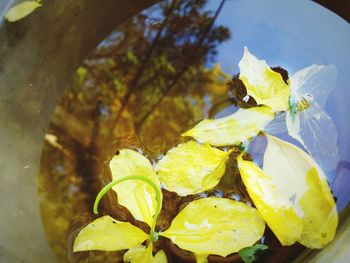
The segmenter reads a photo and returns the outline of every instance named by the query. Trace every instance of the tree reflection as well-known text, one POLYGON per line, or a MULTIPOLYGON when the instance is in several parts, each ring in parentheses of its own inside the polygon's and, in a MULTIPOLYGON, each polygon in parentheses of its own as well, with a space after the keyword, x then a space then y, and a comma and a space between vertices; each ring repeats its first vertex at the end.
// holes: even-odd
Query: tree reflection
MULTIPOLYGON (((43 195, 42 214, 49 241, 57 255, 63 260, 67 257, 66 239, 75 223, 80 222, 80 225, 91 219, 91 205, 99 189, 111 179, 108 171, 103 173, 106 163, 117 150, 125 147, 142 149, 149 158, 155 160, 178 141, 180 134, 196 122, 207 116, 211 103, 229 98, 227 82, 231 77, 222 71, 219 64, 209 68, 209 62, 214 62, 218 46, 230 37, 229 29, 214 23, 226 0, 221 1, 214 12, 206 10, 206 0, 194 0, 186 2, 174 0, 163 2, 130 19, 121 26, 88 57, 78 70, 72 86, 66 91, 60 103, 57 107, 48 132, 58 138, 58 142, 63 148, 57 147, 49 138, 44 146, 40 176, 41 191, 43 195), (58 174, 57 166, 63 167, 58 174), (154 21, 153 17, 161 17, 154 21)), ((132 220, 129 213, 111 202, 117 198, 115 194, 111 193, 104 200, 104 206, 116 218, 132 220)), ((88 252, 94 254, 94 262, 108 262, 108 256, 104 253, 88 252)), ((72 255, 68 247, 68 260, 83 262, 86 255, 72 255)))

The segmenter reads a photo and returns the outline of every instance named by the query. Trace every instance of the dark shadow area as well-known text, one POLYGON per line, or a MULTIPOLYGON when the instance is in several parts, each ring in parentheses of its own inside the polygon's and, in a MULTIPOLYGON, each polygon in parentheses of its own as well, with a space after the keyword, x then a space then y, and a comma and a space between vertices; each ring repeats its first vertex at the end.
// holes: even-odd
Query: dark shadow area
POLYGON ((329 0, 314 0, 314 1, 332 11, 341 17, 349 23, 350 23, 350 2, 346 0, 335 0, 337 1, 329 0))

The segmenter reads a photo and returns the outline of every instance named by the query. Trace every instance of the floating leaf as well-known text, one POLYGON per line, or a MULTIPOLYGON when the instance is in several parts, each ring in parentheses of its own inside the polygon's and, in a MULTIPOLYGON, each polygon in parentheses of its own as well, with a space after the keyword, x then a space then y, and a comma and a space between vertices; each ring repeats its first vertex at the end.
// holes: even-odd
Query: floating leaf
POLYGON ((147 248, 144 246, 140 246, 129 249, 124 255, 123 258, 124 262, 139 263, 152 263, 153 258, 152 251, 152 242, 147 248))
POLYGON ((257 134, 274 118, 274 114, 269 107, 263 106, 261 107, 256 107, 248 109, 240 109, 235 113, 229 116, 223 118, 212 120, 207 119, 202 121, 192 129, 181 135, 183 136, 189 136, 194 138, 201 143, 208 143, 215 146, 233 145, 243 141, 246 141, 257 134))
POLYGON ((174 218, 169 229, 159 235, 169 238, 174 243, 184 250, 192 251, 195 255, 198 262, 206 262, 206 259, 209 254, 224 256, 237 252, 243 248, 252 245, 263 236, 265 224, 257 210, 243 203, 224 198, 210 197, 196 200, 190 203, 174 218))
POLYGON ((263 172, 254 162, 244 161, 240 155, 238 161, 239 168, 243 181, 247 188, 249 194, 257 208, 262 215, 269 226, 283 245, 289 245, 297 241, 310 248, 322 248, 333 239, 337 228, 338 218, 335 203, 330 190, 325 176, 323 172, 311 157, 297 147, 267 134, 268 144, 264 156, 263 172))
POLYGON ((41 4, 36 1, 25 1, 16 5, 9 10, 5 15, 5 19, 10 22, 15 22, 25 17, 41 6, 41 4))
POLYGON ((295 103, 296 114, 292 114, 289 110, 286 115, 286 122, 289 135, 298 140, 325 171, 332 171, 337 165, 339 161, 339 151, 337 145, 337 130, 331 118, 324 109, 327 97, 335 86, 337 73, 336 69, 333 65, 329 66, 317 65, 312 65, 295 73, 291 78, 291 91, 293 100, 295 103))
POLYGON ((256 259, 256 255, 261 251, 268 249, 268 246, 261 244, 256 244, 252 246, 244 248, 239 251, 239 255, 244 262, 247 263, 251 263, 255 261, 256 259))
POLYGON ((245 46, 243 57, 239 63, 240 73, 239 77, 244 84, 247 90, 247 94, 253 97, 258 104, 265 105, 269 106, 273 111, 284 111, 288 109, 289 105, 290 90, 289 86, 285 83, 281 75, 271 69, 268 65, 265 60, 259 60, 249 52, 245 46))
POLYGON ((147 248, 144 246, 140 246, 130 249, 125 253, 123 258, 124 262, 139 263, 167 263, 167 259, 165 254, 163 250, 158 251, 156 255, 153 257, 152 251, 153 247, 152 243, 150 243, 147 248))
POLYGON ((316 168, 312 168, 305 177, 309 188, 299 200, 299 205, 304 214, 301 218, 304 226, 304 230, 300 239, 299 242, 305 246, 311 248, 322 248, 334 239, 335 234, 338 222, 338 217, 335 203, 326 180, 320 180, 318 172, 316 168))
POLYGON ((337 129, 331 117, 314 101, 309 108, 297 114, 293 119, 288 111, 286 115, 286 121, 288 132, 288 134, 300 142, 309 153, 320 165, 324 170, 329 172, 335 169, 339 161, 339 150, 337 144, 337 129))
POLYGON ((314 64, 296 72, 290 79, 291 95, 296 98, 296 102, 300 102, 303 98, 307 100, 313 100, 317 101, 320 106, 324 109, 328 96, 335 87, 337 75, 337 68, 333 65, 326 66, 324 65, 316 65, 314 64))
MULTIPOLYGON (((129 210, 136 219, 146 222, 150 227, 153 222, 153 216, 155 215, 156 199, 156 195, 151 186, 144 182, 139 180, 128 180, 113 187, 113 189, 118 195, 118 202, 129 209, 129 210)), ((136 151, 128 149, 119 150, 119 155, 114 156, 109 165, 112 173, 113 181, 127 176, 138 175, 147 177, 159 185, 158 179, 152 165, 147 158, 136 151)))
POLYGON ((333 198, 324 173, 314 160, 300 148, 267 134, 268 144, 265 152, 263 169, 271 177, 277 188, 285 197, 292 199, 296 210, 303 223, 303 232, 299 242, 304 245, 311 248, 321 248, 331 241, 334 237, 338 222, 338 217, 335 202, 333 198))
POLYGON ((207 144, 200 144, 193 141, 189 141, 169 150, 165 156, 157 163, 158 173, 161 182, 167 190, 176 192, 178 195, 182 196, 199 193, 212 188, 218 184, 226 169, 226 162, 228 159, 230 152, 227 152, 214 148, 207 144))
POLYGON ((104 216, 95 220, 82 229, 75 240, 73 248, 73 252, 92 250, 96 250, 113 251, 126 249, 138 246, 148 238, 148 235, 138 228, 126 222, 122 222, 115 220, 109 216, 104 216))
POLYGON ((279 191, 271 177, 264 173, 257 165, 250 161, 246 161, 242 159, 242 154, 237 158, 238 166, 244 185, 245 185, 250 197, 263 218, 279 240, 282 245, 291 245, 300 239, 303 227, 302 223, 293 206, 292 202, 279 191))
POLYGON ((286 112, 279 112, 281 113, 277 113, 275 117, 270 123, 265 126, 264 131, 265 132, 272 135, 282 134, 286 134, 287 133, 286 118, 286 112))

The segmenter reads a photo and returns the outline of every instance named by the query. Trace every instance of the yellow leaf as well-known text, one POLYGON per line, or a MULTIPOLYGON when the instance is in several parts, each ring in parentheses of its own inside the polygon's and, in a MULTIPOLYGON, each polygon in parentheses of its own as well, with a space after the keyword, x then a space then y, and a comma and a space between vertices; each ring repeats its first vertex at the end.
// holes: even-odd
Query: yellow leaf
POLYGON ((201 143, 208 143, 214 146, 218 146, 233 145, 243 141, 246 141, 260 132, 275 116, 269 107, 264 106, 260 107, 256 107, 248 109, 240 109, 233 114, 223 118, 213 120, 207 119, 202 121, 192 129, 181 135, 183 136, 189 136, 194 138, 201 143))
POLYGON ((283 245, 291 245, 300 239, 303 227, 301 220, 298 216, 292 204, 287 197, 284 196, 275 185, 271 177, 265 174, 257 165, 250 161, 246 161, 242 159, 242 155, 237 157, 238 167, 242 178, 250 197, 264 219, 281 243, 283 245))
POLYGON ((182 196, 199 193, 212 188, 218 184, 226 169, 226 162, 228 159, 230 152, 227 152, 214 148, 207 144, 200 144, 193 141, 189 141, 169 150, 165 156, 157 163, 158 173, 161 182, 167 190, 176 192, 178 195, 182 196))
POLYGON ((304 231, 299 241, 303 245, 310 248, 322 248, 327 244, 334 239, 335 234, 338 222, 337 210, 328 185, 326 180, 320 180, 316 169, 313 168, 307 173, 306 178, 309 188, 307 192, 299 199, 299 204, 305 215, 301 217, 304 225, 304 231))
POLYGON ((289 108, 290 87, 284 81, 281 75, 271 69, 268 65, 265 60, 259 60, 249 52, 245 46, 243 57, 239 63, 240 73, 239 77, 244 84, 247 90, 247 94, 253 97, 258 104, 270 106, 273 111, 285 111, 289 108))
POLYGON ((153 258, 152 251, 152 242, 147 248, 144 246, 140 246, 129 249, 124 255, 123 258, 124 262, 139 263, 152 263, 153 258))
POLYGON ((193 201, 188 205, 174 218, 169 229, 159 234, 168 238, 181 248, 193 252, 201 262, 205 262, 206 257, 211 254, 215 255, 226 256, 232 253, 237 252, 241 249, 252 245, 263 236, 265 224, 257 210, 243 203, 224 198, 210 197, 193 201))
POLYGON ((265 152, 263 169, 269 175, 279 191, 286 197, 293 200, 295 209, 303 223, 303 232, 298 242, 310 248, 321 248, 331 241, 334 237, 338 222, 338 217, 335 202, 333 198, 324 173, 314 160, 306 153, 299 148, 291 144, 267 134, 268 144, 265 152))
POLYGON ((124 262, 139 263, 167 263, 167 259, 165 254, 163 250, 158 251, 156 255, 153 257, 152 251, 153 247, 152 243, 150 243, 147 248, 144 246, 139 246, 131 249, 125 253, 123 258, 124 262))
POLYGON ((154 257, 153 262, 151 263, 167 263, 167 258, 165 252, 163 250, 159 250, 161 251, 158 251, 154 257))
MULTIPOLYGON (((118 202, 129 209, 129 210, 136 219, 146 222, 150 227, 153 221, 153 217, 155 213, 156 205, 156 195, 153 188, 145 182, 138 180, 128 180, 113 187, 113 189, 118 195, 118 202)), ((158 185, 160 184, 152 165, 147 158, 136 151, 128 149, 119 150, 119 155, 114 156, 109 165, 112 173, 113 181, 127 176, 138 175, 147 177, 152 180, 158 185)))
POLYGON ((14 22, 19 20, 25 17, 41 6, 41 4, 36 1, 25 1, 16 5, 9 10, 5 15, 5 19, 10 22, 14 22))
POLYGON ((109 216, 103 216, 103 217, 96 219, 81 230, 75 240, 73 248, 73 252, 92 250, 96 250, 113 251, 126 249, 134 247, 139 245, 147 239, 148 235, 138 228, 126 222, 122 222, 115 220, 109 216))

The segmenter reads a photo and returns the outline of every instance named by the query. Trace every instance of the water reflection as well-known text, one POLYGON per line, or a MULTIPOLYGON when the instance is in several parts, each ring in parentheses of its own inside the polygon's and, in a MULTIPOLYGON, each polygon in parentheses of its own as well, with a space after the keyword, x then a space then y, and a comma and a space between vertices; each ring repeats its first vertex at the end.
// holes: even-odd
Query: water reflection
MULTIPOLYGON (((220 66, 215 64, 208 68, 207 63, 214 61, 220 44, 229 39, 231 34, 229 28, 215 23, 223 8, 225 1, 218 2, 217 6, 210 11, 205 0, 194 0, 185 2, 173 0, 162 3, 129 20, 120 27, 91 54, 78 70, 75 80, 65 94, 56 110, 49 131, 43 153, 40 179, 43 194, 42 215, 50 244, 57 255, 62 259, 67 258, 72 262, 83 262, 93 257, 95 263, 116 259, 116 254, 89 252, 74 256, 66 243, 68 235, 71 244, 76 232, 75 226, 80 226, 91 219, 91 205, 94 197, 101 187, 111 179, 108 172, 101 172, 116 150, 127 147, 142 150, 148 158, 155 160, 168 149, 177 143, 180 134, 195 123, 207 116, 212 104, 229 99, 227 82, 231 79, 229 75, 223 72, 220 66), (156 16, 163 17, 151 23, 149 18, 156 16)), ((105 211, 109 209, 115 218, 130 219, 130 215, 122 209, 118 209, 111 203, 117 197, 111 193, 104 202, 105 211)), ((166 217, 177 212, 169 205, 166 217)), ((166 226, 170 221, 159 223, 166 226)))
MULTIPOLYGON (((242 55, 243 46, 248 46, 253 53, 258 57, 266 59, 269 65, 276 66, 283 66, 292 75, 297 71, 312 64, 334 64, 338 72, 337 86, 329 96, 326 106, 326 110, 332 118, 338 130, 338 145, 340 152, 340 159, 349 160, 350 152, 350 142, 348 134, 350 122, 349 107, 345 94, 349 94, 349 77, 347 71, 350 65, 350 31, 349 24, 322 7, 315 4, 311 1, 283 1, 265 0, 259 4, 255 1, 227 1, 223 10, 216 23, 227 24, 235 36, 220 46, 217 58, 225 72, 232 74, 238 73, 237 65, 242 55)), ((331 186, 336 195, 345 197, 337 203, 339 211, 345 207, 350 199, 348 195, 338 191, 336 184, 347 184, 345 178, 350 176, 350 172, 342 171, 345 175, 337 182, 332 182, 331 186)), ((215 7, 214 0, 208 4, 215 7)), ((336 171, 330 177, 334 178, 336 171)), ((289 138, 290 141, 295 142, 289 138)))
MULTIPOLYGON (((180 134, 205 117, 224 117, 238 109, 229 82, 233 74, 237 72, 237 65, 246 44, 260 57, 265 58, 274 66, 284 65, 291 73, 311 63, 335 63, 341 70, 348 63, 338 59, 338 55, 325 53, 323 44, 314 49, 304 47, 322 39, 321 34, 313 33, 311 38, 306 28, 303 32, 299 20, 291 22, 287 18, 296 16, 295 12, 302 6, 306 8, 310 4, 289 2, 287 7, 272 0, 262 4, 252 1, 212 1, 198 0, 178 1, 165 1, 134 17, 115 30, 86 60, 78 70, 74 80, 56 109, 49 131, 43 152, 40 181, 43 198, 41 211, 49 242, 59 259, 71 262, 116 262, 122 257, 120 253, 93 252, 72 254, 71 245, 78 228, 92 219, 91 206, 94 198, 100 188, 110 180, 110 174, 105 171, 106 163, 117 150, 126 147, 141 150, 150 160, 155 161, 170 148, 178 143, 180 134), (287 17, 285 10, 290 7, 293 12, 287 17), (292 22, 292 34, 286 33, 292 22), (302 37, 303 43, 299 41, 297 47, 292 46, 302 37)), ((244 195, 244 187, 237 180, 236 165, 234 161, 229 170, 230 176, 223 177, 223 182, 237 184, 237 188, 229 189, 222 185, 223 192, 217 189, 214 193, 250 202, 244 195)), ((328 108, 338 126, 341 140, 349 144, 344 135, 348 129, 338 118, 344 118, 342 104, 345 109, 344 99, 334 95, 328 108)), ((107 212, 117 218, 131 218, 127 212, 113 203, 117 196, 111 192, 102 204, 107 212)), ((189 200, 177 200, 176 205, 166 207, 169 217, 189 200)), ((337 197, 342 188, 338 182, 333 189, 337 197)), ((344 79, 341 79, 338 89, 344 91, 344 79)), ((347 204, 348 196, 340 200, 347 204)), ((346 117, 346 123, 350 123, 350 117, 346 117)), ((303 16, 305 22, 311 19, 303 16)), ((343 150, 342 155, 346 154, 348 150, 343 150)), ((160 222, 166 228, 166 222, 160 222)), ((169 198, 176 198, 169 193, 169 198)))

